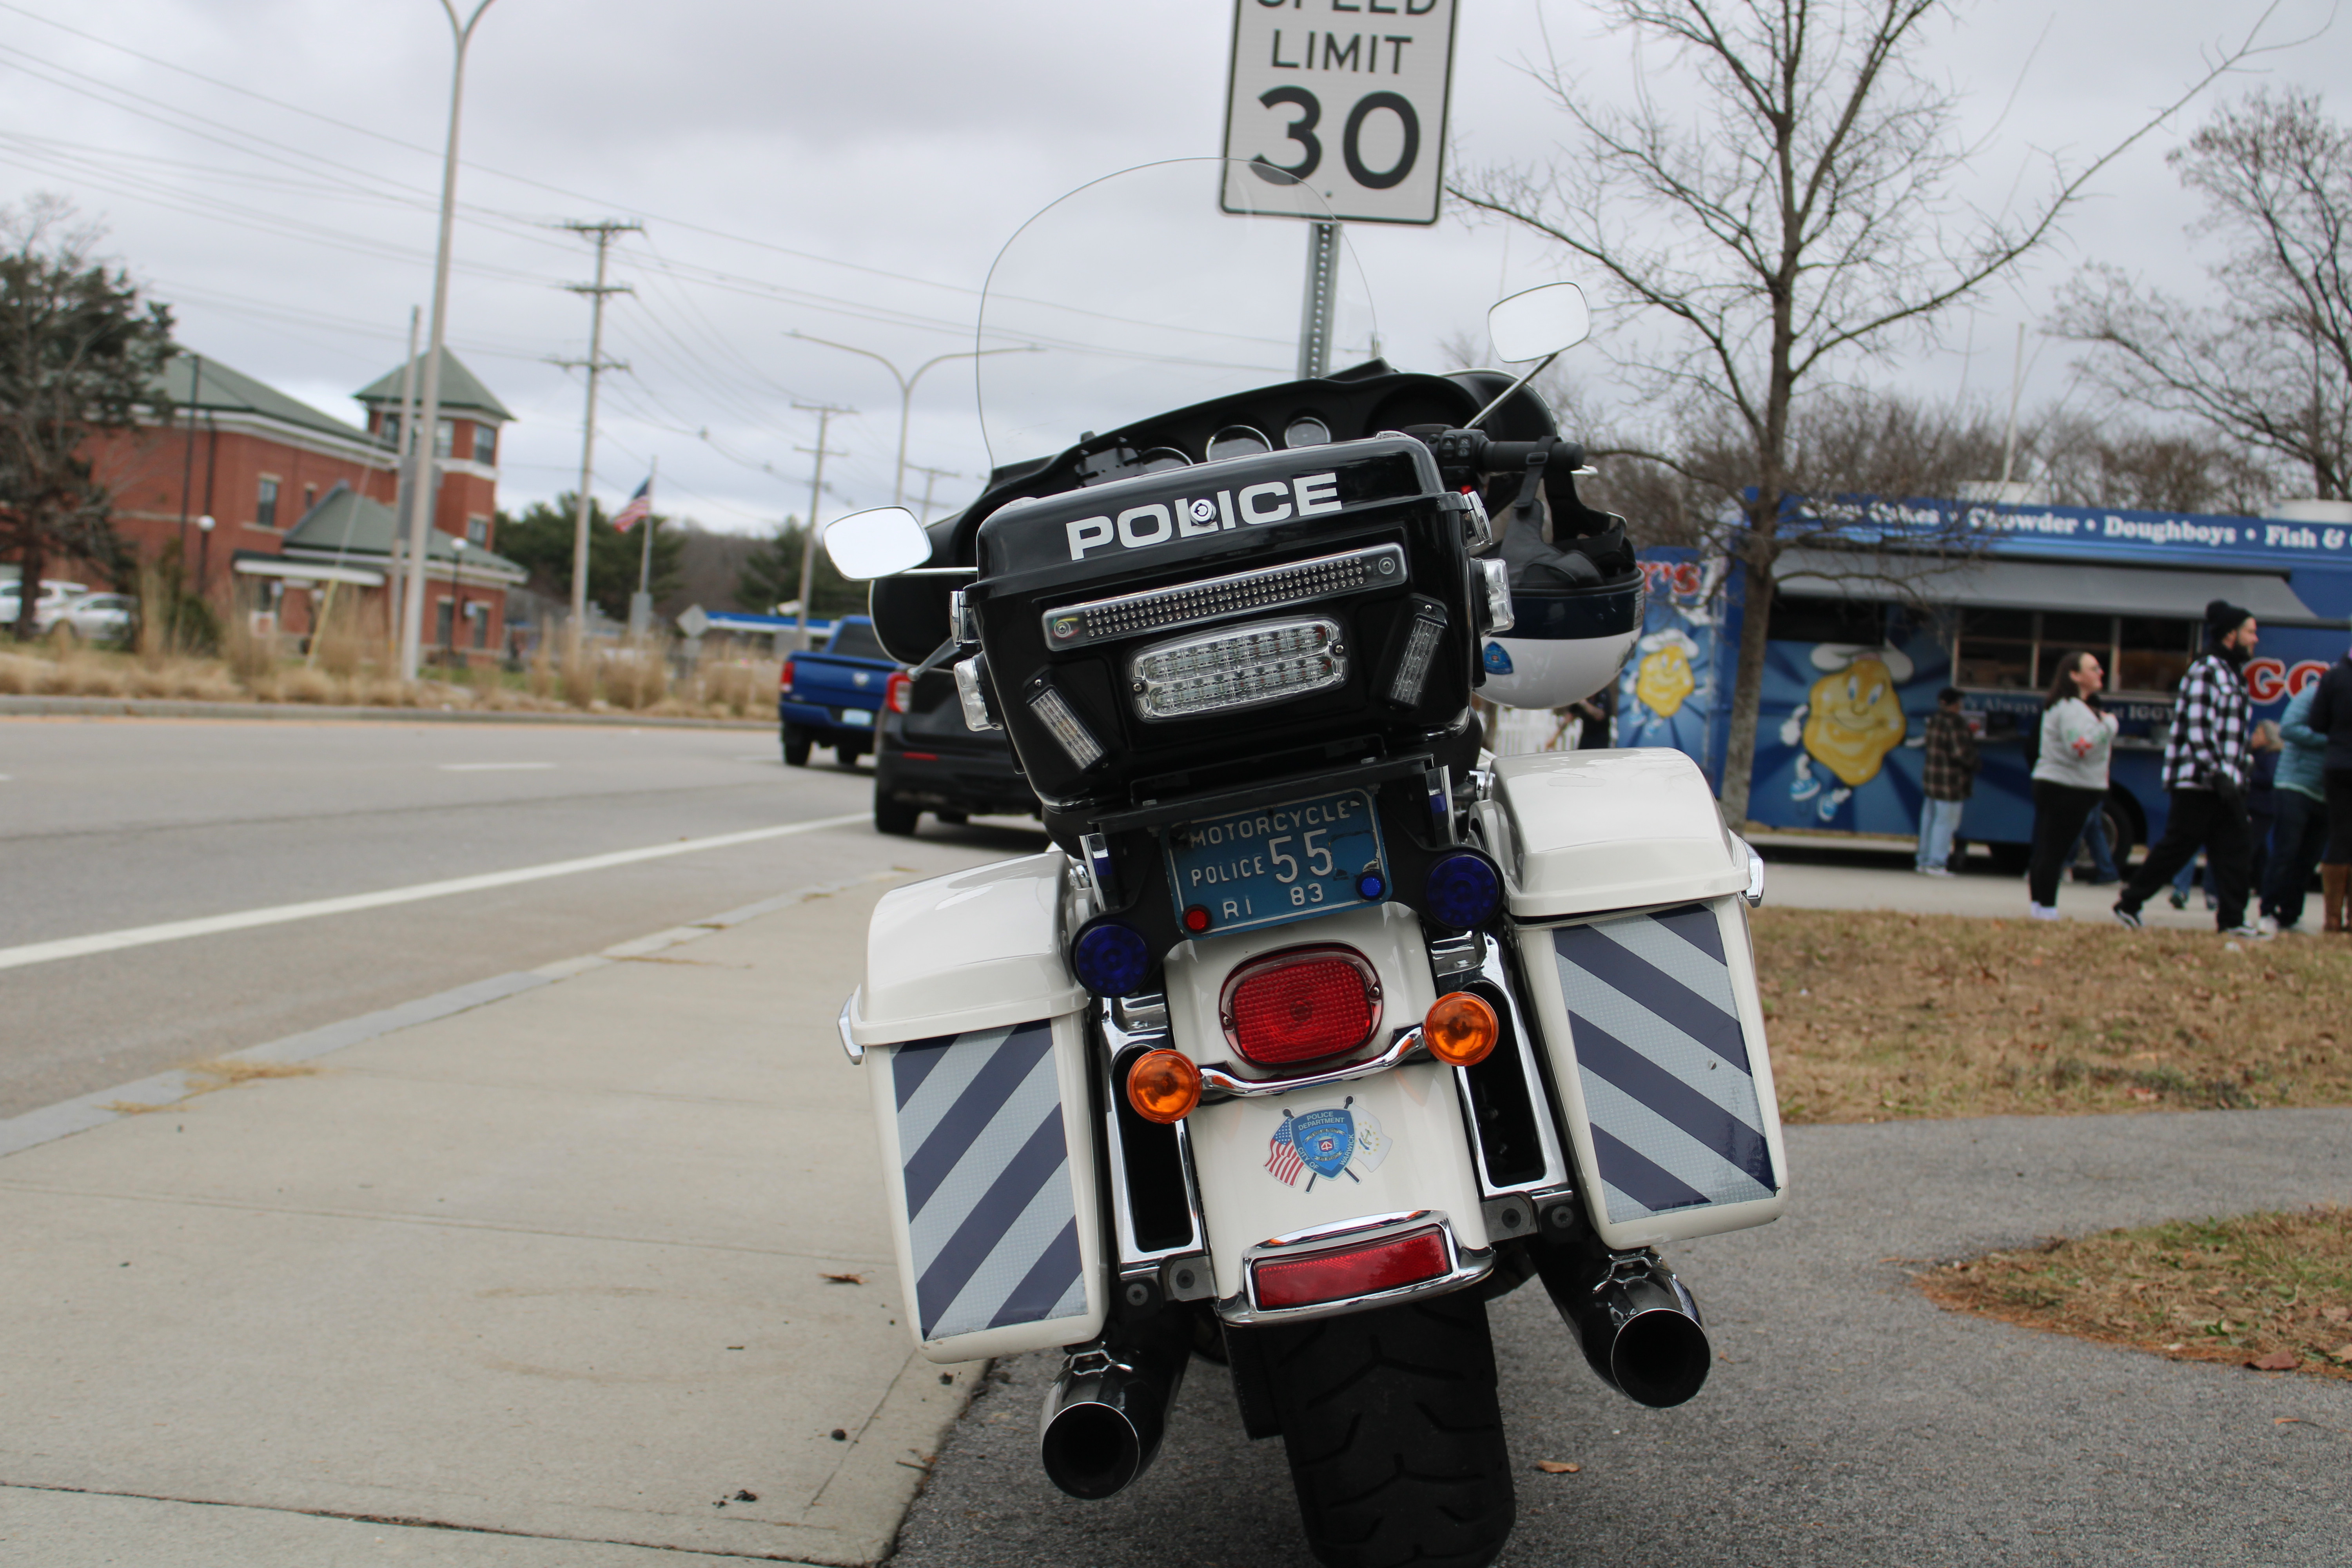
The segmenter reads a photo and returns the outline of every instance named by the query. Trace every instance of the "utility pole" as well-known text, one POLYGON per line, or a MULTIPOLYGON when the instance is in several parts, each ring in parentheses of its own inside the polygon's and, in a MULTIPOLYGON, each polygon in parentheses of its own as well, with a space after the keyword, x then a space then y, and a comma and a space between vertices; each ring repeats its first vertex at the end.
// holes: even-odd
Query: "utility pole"
POLYGON ((421 420, 426 433, 418 448, 421 481, 409 500, 406 529, 410 551, 406 579, 408 587, 402 617, 401 671, 404 681, 416 680, 419 664, 432 468, 439 415, 439 388, 446 332, 465 59, 473 32, 492 0, 478 0, 470 16, 460 23, 455 0, 441 0, 453 32, 454 53, 449 116, 445 152, 428 347, 420 389, 421 420))
POLYGON ((961 473, 909 464, 909 470, 926 477, 919 520, 927 526, 929 520, 934 485, 937 479, 944 478, 961 478, 961 473))
POLYGON ((634 221, 606 220, 596 222, 568 222, 560 226, 573 232, 595 237, 596 268, 594 283, 564 285, 568 290, 592 298, 592 337, 587 361, 559 360, 552 362, 569 368, 586 368, 587 384, 582 467, 577 496, 571 605, 571 642, 575 647, 585 622, 593 449, 596 428, 599 374, 604 369, 625 369, 624 363, 604 361, 600 349, 604 300, 608 294, 634 292, 632 286, 606 284, 608 249, 615 234, 642 231, 642 225, 634 221))
MULTIPOLYGON (((823 467, 828 452, 826 435, 830 418, 836 415, 853 415, 856 410, 830 405, 815 405, 794 403, 795 410, 817 413, 819 421, 816 445, 814 448, 795 447, 796 451, 812 452, 814 458, 810 504, 800 579, 797 642, 803 652, 811 647, 807 626, 814 594, 814 563, 819 530, 818 516, 823 490, 823 467)), ((846 452, 830 452, 835 456, 847 456, 846 452)))

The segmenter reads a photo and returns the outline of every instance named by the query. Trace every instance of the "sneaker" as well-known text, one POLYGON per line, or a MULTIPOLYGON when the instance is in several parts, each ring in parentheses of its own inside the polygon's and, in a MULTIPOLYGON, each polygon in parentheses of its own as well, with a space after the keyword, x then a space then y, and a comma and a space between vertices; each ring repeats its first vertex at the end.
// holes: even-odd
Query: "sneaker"
POLYGON ((2112 913, 2116 921, 2129 929, 2137 930, 2144 929, 2144 921, 2137 909, 2119 901, 2113 907, 2112 913))
POLYGON ((2188 894, 2176 889, 2168 894, 2168 899, 2172 908, 2178 910, 2184 910, 2188 904, 2188 894))
POLYGON ((2030 903, 2030 918, 2041 921, 2056 921, 2061 918, 2058 908, 2054 905, 2044 905, 2038 903, 2030 903))
POLYGON ((2229 938, 2246 940, 2269 940, 2274 933, 2259 925, 2242 924, 2221 930, 2220 934, 2229 938))
POLYGON ((2279 933, 2282 929, 2274 916, 2265 913, 2261 915, 2256 922, 2265 934, 2273 936, 2279 933))
POLYGON ((1931 866, 1920 868, 1920 874, 1930 877, 1940 878, 1951 878, 1956 874, 1946 866, 1931 866))

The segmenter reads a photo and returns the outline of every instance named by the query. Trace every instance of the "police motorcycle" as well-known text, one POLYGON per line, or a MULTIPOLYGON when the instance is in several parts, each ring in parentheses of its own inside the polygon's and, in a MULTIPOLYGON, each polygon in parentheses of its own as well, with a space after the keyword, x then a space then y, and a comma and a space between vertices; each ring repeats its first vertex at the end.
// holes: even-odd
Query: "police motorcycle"
MULTIPOLYGON (((1051 850, 893 889, 872 916, 866 975, 840 1014, 842 1044, 870 1079, 897 1259, 919 1352, 940 1363, 1049 1349, 1062 1355, 1038 1430, 1042 1467, 1072 1497, 1108 1499, 1152 1464, 1179 1384, 1196 1358, 1230 1378, 1247 1436, 1283 1440, 1308 1546, 1328 1565, 1490 1563, 1509 1535, 1516 1506, 1485 1304, 1538 1279, 1600 1380, 1645 1405, 1674 1406, 1699 1392, 1712 1359, 1698 1305, 1657 1247, 1776 1218, 1788 1180, 1747 922, 1762 865, 1721 823, 1702 773, 1681 753, 1647 750, 1489 756, 1470 699, 1552 709, 1612 680, 1642 625, 1643 584, 1620 521, 1577 499, 1583 460, 1521 374, 1404 373, 1376 358, 1304 381, 1268 371, 1294 321, 1300 226, 1321 204, 1300 185, 1290 219, 1216 213, 1209 196, 1250 169, 1190 159, 1097 181, 1032 218, 995 263, 981 317, 980 373, 994 471, 977 502, 927 530, 897 510, 840 519, 824 538, 844 574, 870 581, 875 627, 894 656, 953 676, 971 727, 1003 730, 1042 802, 1051 850)), ((1589 330, 1581 295, 1558 284, 1497 304, 1489 332, 1507 363, 1548 362, 1589 330)))

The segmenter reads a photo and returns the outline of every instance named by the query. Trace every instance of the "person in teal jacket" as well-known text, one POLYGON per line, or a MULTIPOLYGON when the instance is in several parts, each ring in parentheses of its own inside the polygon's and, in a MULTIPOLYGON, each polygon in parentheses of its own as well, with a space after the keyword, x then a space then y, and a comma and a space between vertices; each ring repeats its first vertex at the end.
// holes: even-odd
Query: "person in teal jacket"
POLYGON ((2293 930, 2302 918, 2307 889, 2328 837, 2328 818, 2326 804, 2324 761, 2327 738, 2310 728, 2309 720, 2318 683, 2314 680, 2293 697, 2279 722, 2281 750, 2275 780, 2277 814, 2273 832, 2273 855, 2262 897, 2261 912, 2279 931, 2293 930))

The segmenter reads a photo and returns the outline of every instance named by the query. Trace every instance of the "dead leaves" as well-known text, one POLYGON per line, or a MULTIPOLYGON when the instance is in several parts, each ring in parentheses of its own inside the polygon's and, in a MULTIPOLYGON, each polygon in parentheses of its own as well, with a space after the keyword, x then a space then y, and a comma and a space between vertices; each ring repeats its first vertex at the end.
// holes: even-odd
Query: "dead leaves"
POLYGON ((867 1282, 866 1275, 855 1272, 825 1272, 821 1274, 821 1278, 831 1284, 861 1286, 867 1282))
POLYGON ((1580 1473, 1582 1467, 1579 1463, 1552 1460, 1539 1460, 1535 1463, 1535 1469, 1547 1474, 1571 1474, 1580 1473))

